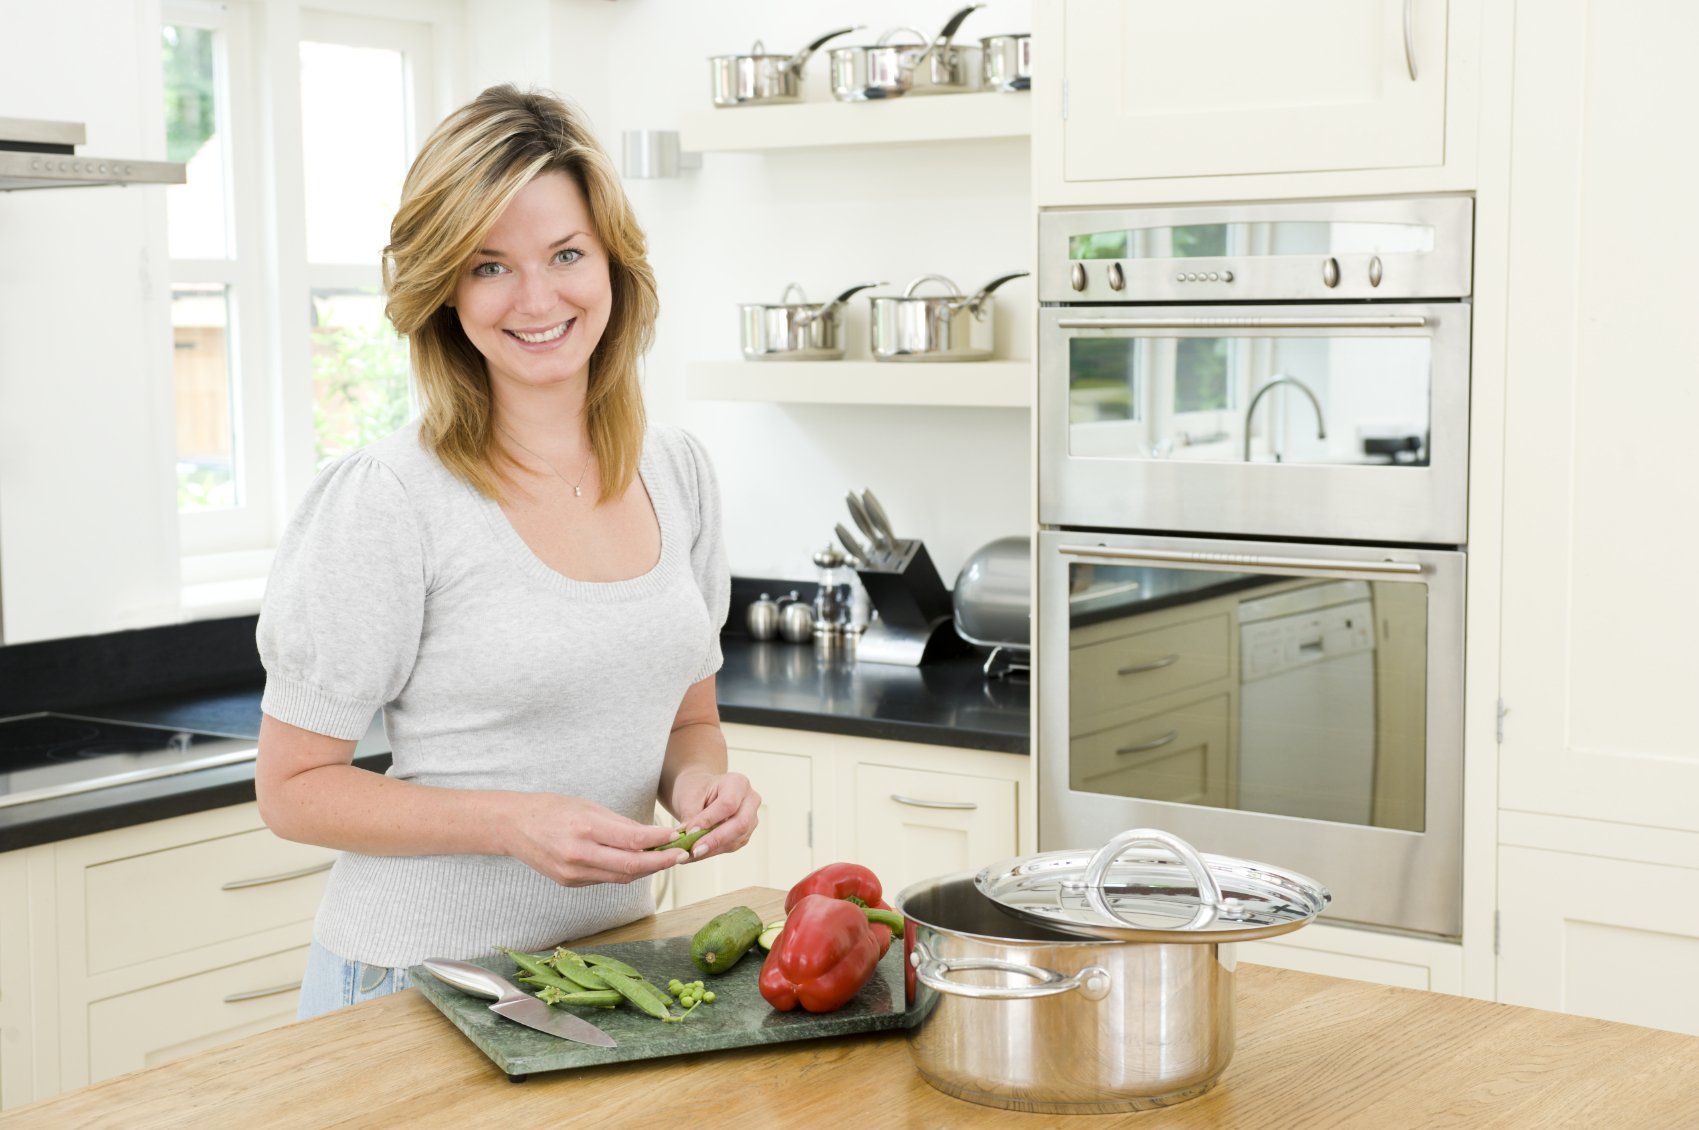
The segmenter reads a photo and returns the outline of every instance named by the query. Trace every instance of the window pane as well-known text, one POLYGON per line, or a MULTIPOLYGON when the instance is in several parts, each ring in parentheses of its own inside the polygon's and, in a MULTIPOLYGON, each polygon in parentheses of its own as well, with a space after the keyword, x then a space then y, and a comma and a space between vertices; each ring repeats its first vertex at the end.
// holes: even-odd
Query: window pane
POLYGON ((399 51, 303 41, 300 49, 305 190, 308 259, 315 263, 376 264, 385 245, 407 166, 408 137, 403 57, 399 51))
POLYGON ((372 442, 399 428, 411 415, 408 351, 383 314, 383 297, 374 290, 315 289, 311 299, 316 465, 321 468, 337 456, 372 442))
POLYGON ((181 512, 233 507, 239 503, 237 479, 234 470, 235 445, 230 354, 230 288, 216 285, 174 286, 171 305, 174 346, 174 378, 176 398, 178 503, 181 512))
POLYGON ((174 258, 223 258, 228 256, 225 155, 224 139, 219 128, 220 113, 214 30, 167 24, 162 28, 167 160, 187 163, 187 183, 167 188, 169 254, 174 258))

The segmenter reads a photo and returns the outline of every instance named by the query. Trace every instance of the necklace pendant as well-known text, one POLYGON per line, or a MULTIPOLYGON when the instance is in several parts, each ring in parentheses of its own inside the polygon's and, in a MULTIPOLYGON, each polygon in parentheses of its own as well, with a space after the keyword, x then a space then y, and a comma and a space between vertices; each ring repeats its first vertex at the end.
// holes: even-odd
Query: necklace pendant
POLYGON ((574 486, 574 493, 575 497, 581 497, 582 494, 581 487, 577 486, 574 486))

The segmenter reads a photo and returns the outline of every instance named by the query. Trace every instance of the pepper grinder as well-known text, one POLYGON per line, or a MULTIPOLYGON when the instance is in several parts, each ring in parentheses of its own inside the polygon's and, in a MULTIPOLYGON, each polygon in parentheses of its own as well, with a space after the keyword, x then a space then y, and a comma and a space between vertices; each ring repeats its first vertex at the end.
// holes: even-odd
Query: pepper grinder
POLYGON ((814 606, 814 620, 813 631, 816 636, 842 636, 850 630, 853 601, 851 577, 846 556, 833 545, 829 544, 813 555, 812 559, 819 571, 814 606))

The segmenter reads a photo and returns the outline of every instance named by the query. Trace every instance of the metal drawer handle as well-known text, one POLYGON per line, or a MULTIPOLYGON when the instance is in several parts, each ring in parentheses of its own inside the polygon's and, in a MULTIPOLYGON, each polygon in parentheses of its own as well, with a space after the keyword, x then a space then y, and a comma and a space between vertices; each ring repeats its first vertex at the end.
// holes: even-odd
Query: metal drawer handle
POLYGON ((266 988, 233 993, 228 995, 223 998, 224 1003, 230 1004, 282 994, 300 989, 303 982, 299 980, 292 983, 266 988))
POLYGON ((335 860, 331 860, 294 871, 268 876, 227 882, 221 886, 221 890, 230 891, 243 889, 301 878, 331 870, 335 860))
POLYGON ((1414 31, 1413 27, 1414 11, 1414 0, 1403 0, 1403 41, 1409 79, 1413 82, 1417 80, 1417 73, 1414 49, 1414 31))
POLYGON ((1174 742, 1180 736, 1180 731, 1176 729, 1159 738, 1125 747, 1117 748, 1114 752, 1121 755, 1145 752, 1161 748, 1174 742))
POLYGON ((1175 653, 1154 661, 1118 669, 1117 674, 1121 676, 1126 676, 1165 668, 1174 664, 1180 659, 1180 655, 1175 653))
POLYGON ((1137 549, 1101 546, 1062 545, 1058 548, 1063 555, 1192 564, 1214 564, 1238 567, 1285 568, 1326 572, 1360 572, 1417 575, 1423 573, 1425 568, 1420 562, 1293 558, 1287 557, 1153 549, 1137 549))
POLYGON ((901 804, 914 807, 933 809, 972 811, 978 808, 976 802, 923 800, 896 794, 890 794, 890 799, 901 804))
POLYGON ((1110 982, 1108 971, 1098 966, 1088 966, 1071 976, 1047 969, 994 959, 970 959, 948 960, 935 957, 922 945, 918 945, 909 958, 920 982, 938 993, 976 999, 1016 1000, 1047 997, 1077 990, 1088 1000, 1100 1000, 1108 994, 1110 982), (955 971, 993 970, 1032 978, 1036 983, 1030 985, 996 986, 965 984, 951 979, 949 975, 955 971))
POLYGON ((1325 328, 1354 329, 1368 328, 1383 329, 1421 328, 1427 325, 1427 317, 1419 315, 1388 316, 1296 316, 1236 317, 1226 316, 1119 318, 1065 318, 1058 321, 1058 327, 1064 329, 1185 329, 1204 328, 1227 329, 1300 329, 1325 328))

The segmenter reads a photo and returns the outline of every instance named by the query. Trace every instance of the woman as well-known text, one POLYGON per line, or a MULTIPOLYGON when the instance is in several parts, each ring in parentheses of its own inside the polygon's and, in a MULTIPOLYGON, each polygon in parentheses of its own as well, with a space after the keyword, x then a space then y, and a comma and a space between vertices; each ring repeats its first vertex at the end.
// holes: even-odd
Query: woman
POLYGON ((299 1011, 302 1018, 404 987, 406 968, 430 956, 470 958, 506 946, 537 950, 651 913, 650 876, 677 863, 737 850, 753 832, 759 799, 743 776, 728 772, 714 689, 729 590, 715 477, 700 445, 680 429, 645 424, 636 362, 651 341, 658 304, 643 237, 610 163, 580 116, 556 98, 493 87, 439 125, 410 169, 386 254, 387 315, 409 342, 423 419, 330 465, 315 481, 277 551, 257 635, 267 675, 256 782, 261 814, 279 836, 341 849, 317 917, 299 1011), (352 767, 354 745, 381 706, 394 753, 387 777, 352 767), (657 798, 684 828, 713 828, 691 851, 656 851, 676 830, 649 824, 657 798))

